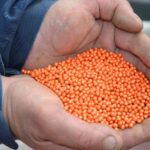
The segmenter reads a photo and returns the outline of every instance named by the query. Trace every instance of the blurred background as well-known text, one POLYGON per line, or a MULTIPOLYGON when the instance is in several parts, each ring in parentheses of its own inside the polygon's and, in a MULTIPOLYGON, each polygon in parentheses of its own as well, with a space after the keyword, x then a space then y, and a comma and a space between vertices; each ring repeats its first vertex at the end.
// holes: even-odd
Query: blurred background
POLYGON ((135 12, 142 18, 144 25, 144 30, 150 37, 150 0, 129 0, 129 1, 131 4, 135 12))
MULTIPOLYGON (((148 34, 150 37, 150 0, 129 0, 131 4, 134 9, 135 12, 142 18, 144 26, 144 32, 148 34)), ((145 143, 141 145, 137 146, 135 148, 129 149, 132 150, 150 150, 150 142, 146 143, 145 143)), ((21 142, 19 141, 18 140, 19 146, 19 150, 33 150, 21 142)), ((0 145, 0 150, 11 150, 11 149, 3 145, 0 145)))

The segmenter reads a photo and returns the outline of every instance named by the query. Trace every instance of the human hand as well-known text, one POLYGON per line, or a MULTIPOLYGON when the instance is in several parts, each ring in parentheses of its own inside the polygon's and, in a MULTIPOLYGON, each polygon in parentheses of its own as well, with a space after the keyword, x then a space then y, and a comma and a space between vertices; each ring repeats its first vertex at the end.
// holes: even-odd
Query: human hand
POLYGON ((129 36, 129 34, 124 35, 121 31, 127 31, 127 33, 133 33, 141 31, 142 27, 142 23, 140 19, 135 15, 129 4, 126 0, 80 0, 59 0, 49 9, 38 33, 32 49, 25 63, 24 68, 29 69, 37 68, 45 66, 60 60, 65 59, 69 56, 94 47, 102 47, 113 51, 117 48, 123 48, 123 42, 125 41, 120 41, 122 36, 126 36, 127 41, 129 36))
MULTIPOLYGON (((124 49, 128 51, 119 50, 117 51, 123 54, 126 60, 133 64, 141 71, 150 79, 150 37, 147 36, 143 33, 142 32, 137 34, 130 34, 130 35, 128 39, 126 39, 126 34, 129 34, 124 32, 124 35, 120 41, 125 41, 122 43, 124 49)), ((120 132, 123 138, 123 150, 127 150, 132 147, 148 141, 150 141, 150 132, 149 134, 150 126, 150 119, 147 119, 140 124, 135 125, 133 128, 124 130, 120 132)))
MULTIPOLYGON (((121 52, 127 60, 135 64, 137 68, 144 72, 150 78, 149 66, 150 68, 149 55, 149 39, 142 33, 138 33, 142 28, 142 24, 140 20, 135 16, 127 2, 128 1, 114 0, 115 1, 109 0, 102 1, 100 0, 75 0, 77 1, 69 0, 60 0, 50 9, 45 18, 35 41, 33 47, 25 64, 24 67, 29 69, 42 67, 68 57, 75 54, 90 48, 97 47, 101 47, 117 52, 121 52), (129 52, 118 49, 119 48, 123 49, 129 51, 129 52)), ((137 125, 133 128, 120 132, 123 137, 123 146, 125 149, 136 145, 149 140, 149 136, 147 130, 149 127, 149 120, 147 119, 143 124, 137 125)))
POLYGON ((21 140, 34 149, 39 150, 116 150, 120 149, 122 143, 120 135, 112 129, 104 125, 96 124, 89 124, 73 116, 66 112, 60 100, 51 90, 35 81, 35 80, 27 76, 21 75, 7 78, 9 77, 2 77, 3 89, 3 110, 5 118, 15 136, 21 140), (106 141, 106 137, 109 137, 108 141, 106 141), (115 142, 114 137, 116 140, 115 142))

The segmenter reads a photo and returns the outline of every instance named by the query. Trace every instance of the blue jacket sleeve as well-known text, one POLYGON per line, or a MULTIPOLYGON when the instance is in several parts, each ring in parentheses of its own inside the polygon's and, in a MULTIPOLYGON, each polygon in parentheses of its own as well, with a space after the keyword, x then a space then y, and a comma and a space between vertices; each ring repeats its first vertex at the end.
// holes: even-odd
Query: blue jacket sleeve
MULTIPOLYGON (((26 59, 31 48, 42 21, 46 13, 49 8, 56 0, 0 0, 0 74, 5 75, 18 74, 26 59)), ((18 145, 16 144, 13 136, 4 118, 2 111, 2 89, 1 78, 0 81, 0 143, 3 143, 8 146, 14 149, 17 149, 18 145)))
MULTIPOLYGON (((0 70, 1 74, 5 74, 5 66, 8 67, 9 59, 9 55, 12 41, 18 26, 20 19, 24 12, 24 11, 33 0, 1 0, 0 3, 0 55, 0 70)), ((4 118, 2 111, 2 83, 0 78, 0 142, 14 149, 17 149, 18 147, 17 143, 16 143, 12 134, 4 118)))
POLYGON ((18 28, 20 21, 21 17, 24 15, 25 11, 34 0, 0 0, 0 51, 1 57, 3 61, 5 68, 8 68, 10 64, 9 63, 11 47, 13 43, 13 40, 16 34, 16 32, 18 28))

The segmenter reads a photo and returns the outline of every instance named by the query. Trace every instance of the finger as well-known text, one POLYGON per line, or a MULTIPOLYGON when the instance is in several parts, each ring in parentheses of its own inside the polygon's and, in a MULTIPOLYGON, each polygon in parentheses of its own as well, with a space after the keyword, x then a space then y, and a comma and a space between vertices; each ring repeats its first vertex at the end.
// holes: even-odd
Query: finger
POLYGON ((124 149, 128 149, 140 144, 146 142, 150 140, 150 132, 149 134, 150 126, 150 119, 146 119, 140 126, 140 124, 136 125, 131 129, 127 129, 123 131, 120 131, 121 134, 123 138, 123 147, 124 149))
MULTIPOLYGON (((99 150, 103 148, 105 148, 107 150, 109 146, 109 148, 110 150, 116 148, 115 150, 121 147, 121 139, 119 134, 117 134, 117 132, 110 128, 106 126, 102 125, 90 125, 87 123, 74 117, 65 111, 60 111, 59 109, 59 114, 55 115, 55 117, 49 117, 52 119, 48 120, 45 120, 44 126, 43 129, 47 129, 44 132, 44 136, 45 134, 47 139, 52 139, 53 141, 54 142, 58 144, 62 144, 68 147, 71 147, 76 149, 85 150, 99 150), (105 139, 108 137, 109 137, 107 140, 105 139)), ((46 112, 45 116, 47 114, 46 112)))
POLYGON ((74 149, 66 147, 62 145, 59 145, 55 143, 48 141, 43 142, 43 141, 39 143, 36 145, 40 145, 34 149, 39 150, 76 150, 78 149, 74 149))
POLYGON ((119 47, 125 50, 129 51, 135 55, 143 61, 146 65, 150 67, 150 38, 142 32, 135 34, 124 32, 126 31, 117 30, 115 36, 115 41, 118 47, 119 47))
POLYGON ((126 61, 134 65, 138 70, 142 72, 146 75, 149 80, 150 78, 150 71, 149 67, 146 66, 138 57, 131 53, 131 52, 120 49, 116 49, 115 52, 117 53, 121 53, 126 61))
POLYGON ((112 20, 114 24, 115 25, 119 28, 125 30, 129 32, 138 32, 142 30, 143 26, 141 19, 134 13, 130 5, 127 0, 119 0, 118 3, 117 5, 116 3, 115 11, 113 15, 112 20))
POLYGON ((85 4, 86 8, 87 6, 88 11, 90 11, 96 19, 102 19, 108 21, 112 21, 115 26, 121 29, 125 30, 129 32, 137 32, 141 31, 143 27, 141 19, 135 14, 131 6, 127 0, 91 0, 93 1, 82 0, 85 4))
POLYGON ((115 29, 114 25, 110 23, 105 21, 101 22, 99 21, 100 26, 101 24, 101 29, 100 36, 98 37, 94 46, 97 47, 102 47, 108 50, 113 51, 115 50, 114 37, 115 29))

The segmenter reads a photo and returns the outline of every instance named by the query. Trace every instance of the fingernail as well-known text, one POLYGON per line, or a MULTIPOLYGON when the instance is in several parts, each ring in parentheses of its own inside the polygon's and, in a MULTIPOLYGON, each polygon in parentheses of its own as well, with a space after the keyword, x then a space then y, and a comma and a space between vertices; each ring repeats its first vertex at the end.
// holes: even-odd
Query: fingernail
POLYGON ((116 138, 113 136, 110 136, 106 137, 103 141, 102 146, 102 150, 118 150, 117 146, 118 148, 116 138))

